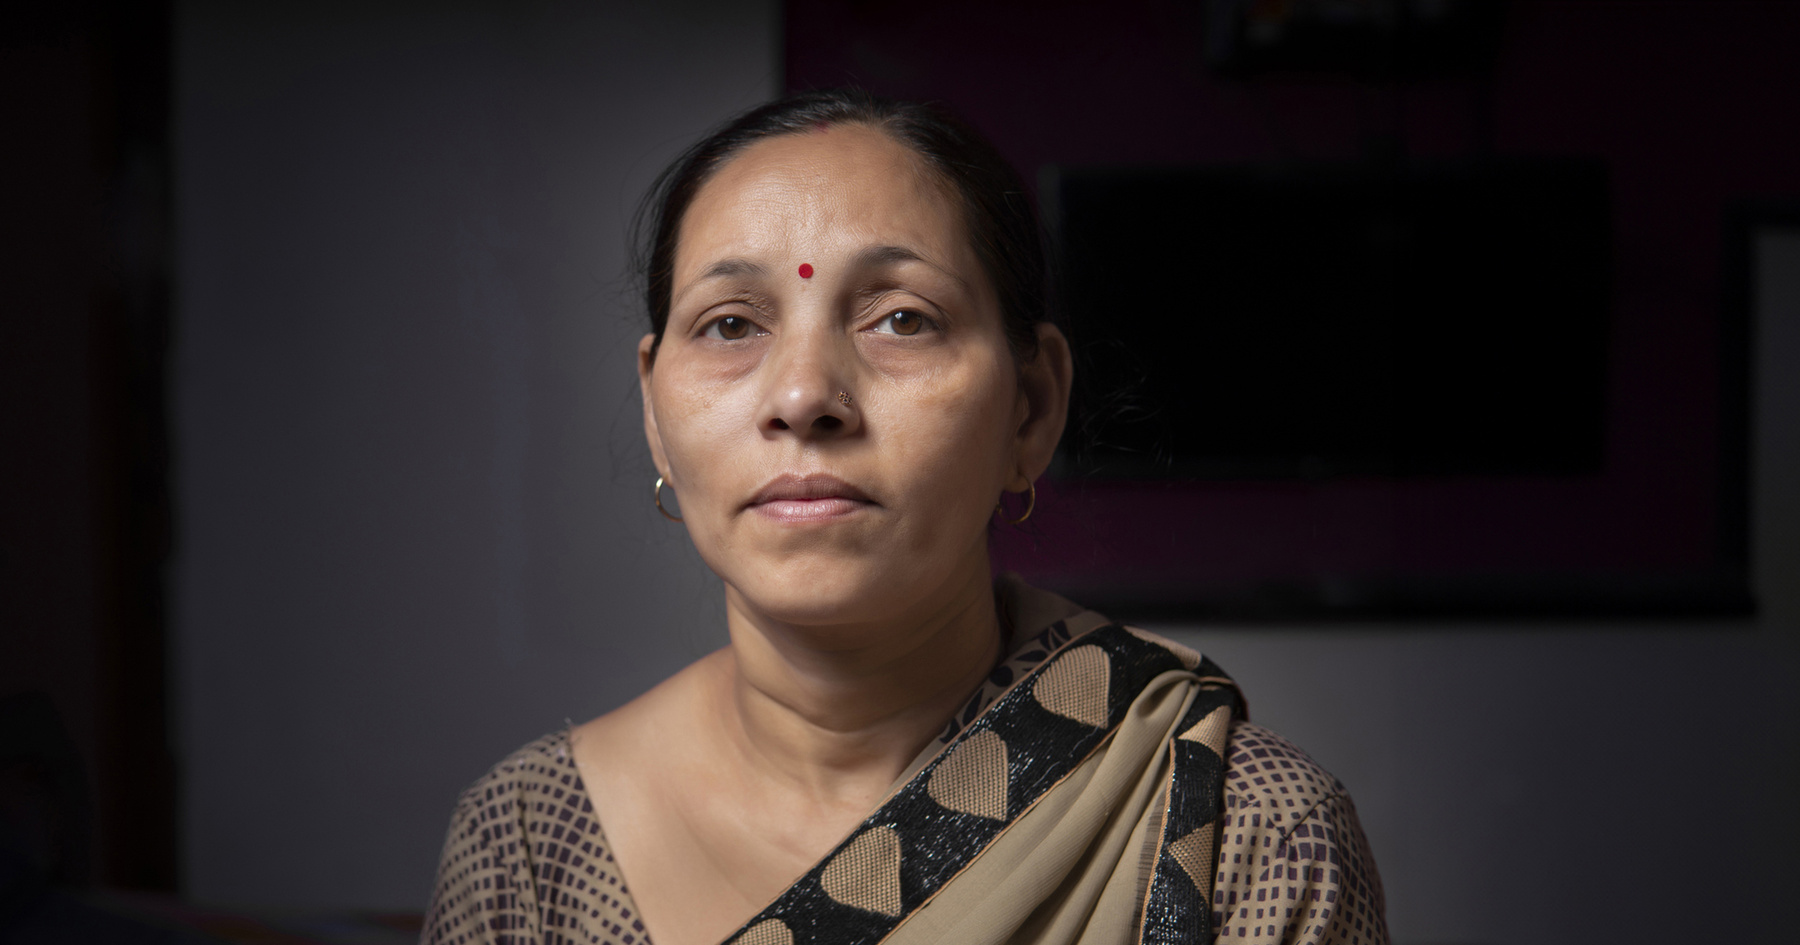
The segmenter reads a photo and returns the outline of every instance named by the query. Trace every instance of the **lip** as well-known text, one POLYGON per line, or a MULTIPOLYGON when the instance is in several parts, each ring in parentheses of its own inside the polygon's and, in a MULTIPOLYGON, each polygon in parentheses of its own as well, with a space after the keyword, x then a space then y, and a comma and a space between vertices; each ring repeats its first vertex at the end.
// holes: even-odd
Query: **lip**
POLYGON ((759 489, 749 502, 749 509, 778 520, 796 523, 822 521, 850 515, 875 504, 865 492, 845 481, 829 474, 816 473, 806 475, 786 474, 775 478, 759 489))

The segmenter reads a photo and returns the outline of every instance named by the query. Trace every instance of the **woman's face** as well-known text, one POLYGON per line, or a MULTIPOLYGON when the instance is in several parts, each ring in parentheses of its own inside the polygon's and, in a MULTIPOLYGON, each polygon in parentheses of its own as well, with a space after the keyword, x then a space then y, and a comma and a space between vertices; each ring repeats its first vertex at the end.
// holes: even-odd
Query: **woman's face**
POLYGON ((913 154, 876 129, 851 125, 761 141, 738 154, 702 187, 684 216, 674 262, 670 315, 660 345, 646 335, 639 358, 648 442, 701 554, 743 605, 772 618, 799 625, 883 622, 930 610, 987 575, 986 527, 1002 489, 1021 490, 1045 468, 1062 428, 1068 390, 1067 349, 1053 327, 1041 330, 1049 349, 1021 371, 1008 348, 996 295, 965 234, 960 208, 948 190, 913 154))

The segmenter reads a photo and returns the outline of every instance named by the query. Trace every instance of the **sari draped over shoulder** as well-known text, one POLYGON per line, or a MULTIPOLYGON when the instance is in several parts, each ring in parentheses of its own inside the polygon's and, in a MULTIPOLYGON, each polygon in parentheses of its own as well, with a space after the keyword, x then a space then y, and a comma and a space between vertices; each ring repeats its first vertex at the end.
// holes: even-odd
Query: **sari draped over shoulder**
MULTIPOLYGON (((724 941, 729 945, 1002 945, 1155 945, 1216 941, 1386 943, 1382 890, 1347 792, 1296 748, 1247 722, 1239 689, 1217 665, 1186 646, 1108 620, 1008 577, 996 585, 1003 621, 1013 629, 1011 655, 898 780, 880 805, 833 850, 724 941)), ((619 878, 561 732, 528 747, 467 792, 452 823, 424 942, 600 942, 635 945, 650 941, 619 878)))

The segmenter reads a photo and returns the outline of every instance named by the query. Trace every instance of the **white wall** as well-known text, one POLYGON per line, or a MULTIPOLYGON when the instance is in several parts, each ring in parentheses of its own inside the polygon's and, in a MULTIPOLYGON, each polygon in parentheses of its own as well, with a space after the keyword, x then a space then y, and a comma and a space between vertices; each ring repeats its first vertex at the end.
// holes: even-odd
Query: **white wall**
POLYGON ((422 908, 455 794, 498 758, 537 734, 614 706, 723 641, 718 592, 681 533, 654 513, 635 391, 634 346, 643 329, 622 279, 626 216, 656 171, 709 126, 778 89, 774 2, 325 4, 287 0, 271 3, 182 2, 178 16, 179 317, 174 369, 179 531, 175 618, 185 889, 203 902, 422 908))
MULTIPOLYGON (((440 3, 366 10, 289 1, 273 4, 181 3, 178 42, 180 293, 175 369, 180 531, 175 613, 187 892, 202 901, 299 907, 421 907, 454 794, 519 742, 615 705, 720 642, 718 592, 681 534, 652 511, 632 377, 632 347, 641 329, 622 282, 624 217, 656 169, 712 122, 777 90, 775 4, 440 3)), ((1757 539, 1766 616, 1756 623, 1174 628, 1243 681, 1255 716, 1308 748, 1352 787, 1386 879, 1393 927, 1400 943, 1756 941, 1788 934, 1774 898, 1793 882, 1797 732, 1788 698, 1799 687, 1800 463, 1800 243, 1788 241, 1764 335, 1757 539)))

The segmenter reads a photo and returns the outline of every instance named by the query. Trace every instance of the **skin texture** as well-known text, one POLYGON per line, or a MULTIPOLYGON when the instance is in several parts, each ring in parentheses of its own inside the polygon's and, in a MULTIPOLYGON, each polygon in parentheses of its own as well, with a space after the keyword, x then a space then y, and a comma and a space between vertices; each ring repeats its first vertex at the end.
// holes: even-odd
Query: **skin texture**
POLYGON ((872 808, 999 658, 1001 636, 989 582, 987 529, 1002 490, 1020 492, 1047 467, 1065 421, 1071 374, 1068 346, 1053 325, 1040 326, 1038 355, 1018 364, 1007 345, 994 289, 971 248, 955 196, 913 154, 874 128, 849 125, 759 142, 729 161, 700 191, 682 221, 669 323, 661 341, 647 335, 638 348, 646 434, 657 469, 671 487, 696 548, 725 583, 730 643, 636 700, 575 730, 575 755, 621 869, 657 945, 697 945, 721 941, 838 843, 872 808))

